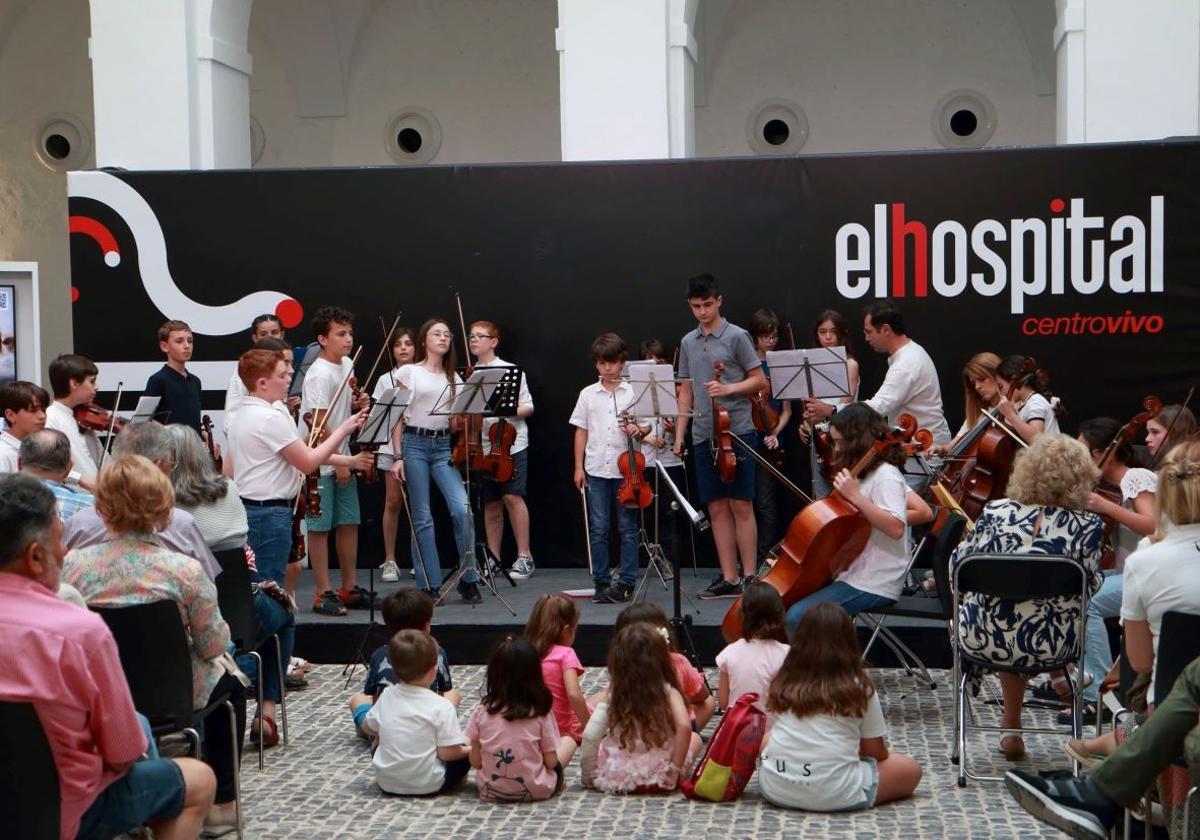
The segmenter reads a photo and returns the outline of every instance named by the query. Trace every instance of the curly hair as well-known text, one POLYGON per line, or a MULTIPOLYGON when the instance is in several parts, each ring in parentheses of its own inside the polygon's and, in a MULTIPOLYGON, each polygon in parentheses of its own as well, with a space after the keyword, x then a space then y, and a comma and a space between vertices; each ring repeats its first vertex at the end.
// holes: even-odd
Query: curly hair
MULTIPOLYGON (((852 469, 855 463, 884 435, 890 431, 886 420, 865 403, 859 402, 840 408, 830 421, 830 426, 838 431, 842 439, 839 456, 834 470, 852 469)), ((868 477, 880 463, 890 463, 898 467, 904 463, 905 455, 901 446, 895 445, 887 448, 861 471, 859 478, 868 477)))
POLYGON ((1086 501, 1099 479, 1100 472, 1093 461, 1086 445, 1066 435, 1042 433, 1027 448, 1017 454, 1007 488, 1008 497, 1023 504, 1058 507, 1081 510, 1086 508, 1086 501))
POLYGON ((1168 451, 1158 472, 1158 484, 1155 496, 1158 520, 1161 525, 1166 520, 1178 526, 1200 522, 1200 441, 1187 440, 1174 446, 1168 451))
POLYGON ((616 634, 607 661, 610 678, 609 730, 622 749, 629 750, 669 746, 675 730, 674 720, 666 693, 667 688, 673 688, 682 694, 666 641, 652 624, 640 621, 629 624, 616 634))
POLYGON ((95 508, 111 533, 141 532, 151 533, 165 529, 169 523, 175 499, 171 483, 158 467, 145 456, 130 454, 116 458, 104 467, 99 475, 95 492, 95 508))

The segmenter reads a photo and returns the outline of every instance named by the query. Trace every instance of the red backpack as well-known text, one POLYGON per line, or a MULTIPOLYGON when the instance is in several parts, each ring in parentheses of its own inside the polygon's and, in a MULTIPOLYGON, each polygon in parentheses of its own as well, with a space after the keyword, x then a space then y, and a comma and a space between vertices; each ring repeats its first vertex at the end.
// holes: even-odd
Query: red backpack
POLYGON ((732 801, 740 796, 754 772, 766 726, 766 716, 754 705, 759 699, 758 693, 745 693, 725 712, 691 778, 681 784, 682 791, 689 799, 701 799, 717 802, 732 801))

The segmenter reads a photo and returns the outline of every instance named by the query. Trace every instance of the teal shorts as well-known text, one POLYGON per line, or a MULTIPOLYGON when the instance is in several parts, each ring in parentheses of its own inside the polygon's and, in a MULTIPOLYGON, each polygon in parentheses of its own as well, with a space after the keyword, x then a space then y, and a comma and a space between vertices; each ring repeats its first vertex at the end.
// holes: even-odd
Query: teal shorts
POLYGON ((359 525, 361 520, 357 487, 357 477, 352 473, 349 482, 344 486, 337 485, 334 475, 321 476, 319 482, 321 517, 306 517, 306 525, 309 532, 328 532, 342 525, 359 525))

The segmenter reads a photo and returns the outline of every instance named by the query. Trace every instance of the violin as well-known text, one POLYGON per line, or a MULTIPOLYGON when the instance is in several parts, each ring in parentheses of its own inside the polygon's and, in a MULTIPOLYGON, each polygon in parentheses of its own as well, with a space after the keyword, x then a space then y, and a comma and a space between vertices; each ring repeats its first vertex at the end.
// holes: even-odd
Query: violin
POLYGON ((504 483, 510 480, 516 467, 511 452, 511 448, 515 442, 517 433, 514 425, 502 417, 488 429, 487 436, 490 450, 485 456, 481 453, 479 470, 488 473, 497 483, 504 483))
MULTIPOLYGON (((371 463, 365 468, 357 471, 362 475, 364 482, 373 483, 378 480, 377 457, 378 446, 360 443, 357 439, 359 430, 355 430, 352 434, 348 444, 350 450, 353 455, 368 450, 372 455, 371 463)), ((352 404, 357 404, 362 392, 358 385, 357 377, 351 374, 348 383, 351 393, 352 404)), ((369 402, 373 405, 375 399, 371 398, 369 402)))
MULTIPOLYGON (((482 447, 482 438, 483 416, 478 413, 451 416, 451 428, 454 433, 451 449, 451 465, 458 467, 466 466, 468 470, 479 470, 483 468, 485 456, 482 447)), ((465 362, 464 379, 469 379, 475 370, 472 364, 460 295, 455 292, 455 300, 461 328, 465 362)))
MULTIPOLYGON (((292 544, 288 563, 299 563, 307 556, 304 533, 301 526, 303 520, 307 514, 306 492, 302 490, 297 499, 291 525, 291 534, 292 544)), ((315 515, 319 515, 320 496, 316 493, 317 506, 315 515)), ((306 489, 308 484, 308 479, 306 475, 306 489)))
POLYGON ((125 426, 127 422, 93 402, 77 406, 73 410, 74 419, 82 432, 93 432, 119 434, 125 426))
MULTIPOLYGON (((618 456, 618 467, 624 479, 619 487, 617 497, 618 502, 623 508, 644 509, 653 502, 653 493, 645 477, 645 458, 636 445, 633 436, 626 435, 627 450, 618 456)), ((624 423, 632 422, 626 415, 624 423)))
MULTIPOLYGON (((714 397, 712 401, 713 420, 712 451, 713 464, 722 483, 732 483, 736 474, 736 456, 733 449, 730 417, 727 409, 721 405, 718 398, 714 397)), ((718 361, 713 364, 715 377, 719 382, 724 371, 724 364, 718 361)))
POLYGON ((812 428, 812 444, 816 450, 818 472, 826 483, 831 483, 833 476, 833 467, 835 460, 833 442, 827 430, 818 429, 814 424, 812 428))
POLYGON ((217 454, 213 434, 213 423, 209 415, 203 415, 201 421, 201 427, 205 434, 209 453, 217 472, 221 473, 223 469, 223 458, 217 454))
MULTIPOLYGON (((1097 466, 1102 470, 1110 458, 1120 447, 1129 443, 1144 427, 1148 421, 1157 417, 1162 408, 1162 402, 1157 396, 1149 395, 1142 400, 1143 411, 1136 414, 1119 429, 1103 452, 1097 466)), ((1118 523, 1111 516, 1101 515, 1104 525, 1104 533, 1103 540, 1105 547, 1100 563, 1101 570, 1115 569, 1116 563, 1115 537, 1118 523)), ((1121 490, 1102 478, 1093 491, 1119 507, 1123 501, 1121 490)))
MULTIPOLYGON (((827 496, 808 505, 793 518, 783 539, 777 547, 777 559, 769 572, 760 579, 780 592, 785 608, 825 586, 860 554, 870 537, 871 526, 864 516, 835 489, 827 496)), ((849 470, 856 477, 877 458, 891 448, 911 440, 916 430, 916 422, 909 414, 898 419, 903 424, 883 434, 849 470)), ((740 596, 731 606, 722 623, 722 634, 729 643, 741 638, 742 622, 740 596)))
MULTIPOLYGON (((779 414, 772 405, 770 383, 750 396, 752 417, 756 431, 763 436, 774 435, 779 422, 779 414)), ((785 460, 784 452, 781 445, 766 451, 766 458, 777 467, 782 468, 785 460)))

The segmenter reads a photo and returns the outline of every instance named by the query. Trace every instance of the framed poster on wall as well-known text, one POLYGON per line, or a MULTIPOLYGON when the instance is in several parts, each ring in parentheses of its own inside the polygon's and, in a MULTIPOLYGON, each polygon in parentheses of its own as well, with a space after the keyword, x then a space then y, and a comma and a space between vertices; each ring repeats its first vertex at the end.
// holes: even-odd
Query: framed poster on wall
POLYGON ((11 285, 0 285, 0 385, 16 380, 17 376, 16 358, 16 336, 15 331, 16 319, 15 315, 16 303, 15 287, 11 285))

